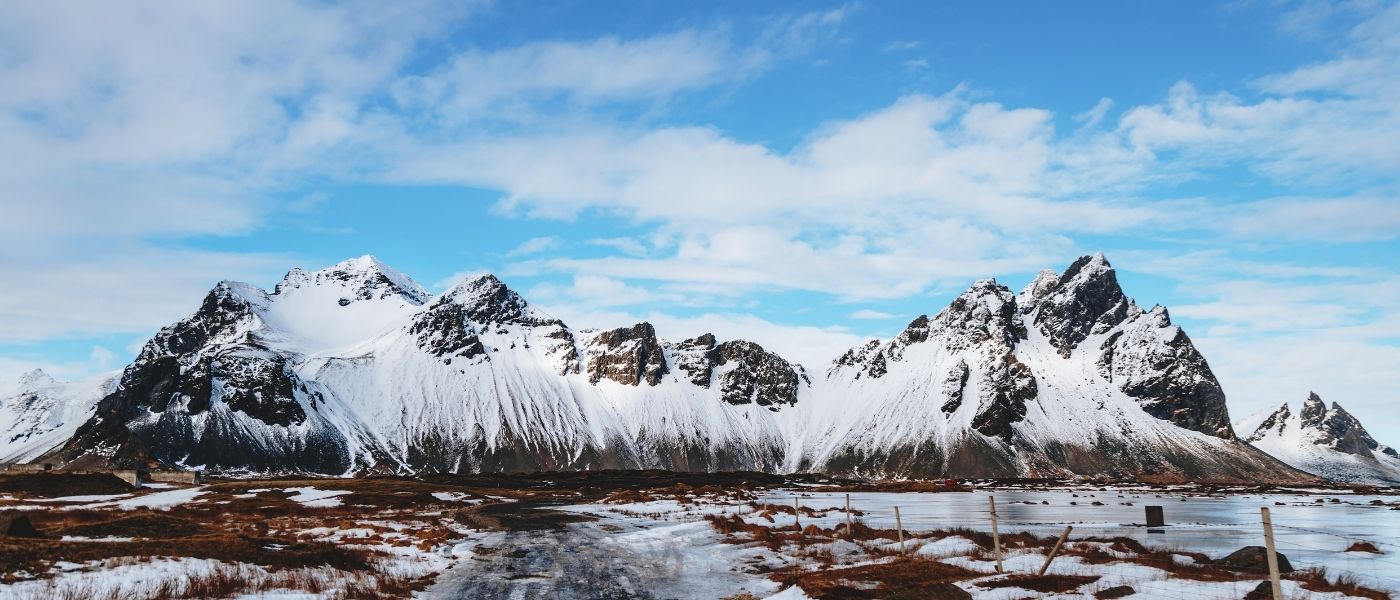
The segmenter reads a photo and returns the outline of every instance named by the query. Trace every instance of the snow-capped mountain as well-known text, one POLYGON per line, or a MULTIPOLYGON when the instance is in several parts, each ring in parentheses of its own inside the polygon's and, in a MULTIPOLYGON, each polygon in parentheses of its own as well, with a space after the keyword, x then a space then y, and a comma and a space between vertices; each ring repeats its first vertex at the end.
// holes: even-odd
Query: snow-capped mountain
POLYGON ((793 404, 804 379, 799 369, 752 343, 718 342, 710 335, 673 345, 658 338, 649 323, 605 332, 576 332, 533 307, 491 275, 466 280, 438 298, 369 256, 313 273, 293 269, 271 294, 250 285, 225 282, 212 289, 196 314, 157 333, 123 374, 120 386, 58 456, 75 464, 156 461, 196 468, 333 473, 357 471, 497 471, 608 468, 777 469, 785 449, 775 413, 793 404))
POLYGON ((1310 393, 1298 414, 1293 414, 1286 402, 1273 411, 1264 411, 1238 424, 1241 431, 1253 431, 1246 439, 1255 446, 1296 468, 1335 481, 1387 485, 1400 485, 1400 452, 1373 439, 1358 420, 1334 402, 1329 410, 1317 393, 1310 393))
POLYGON ((978 281, 936 316, 919 316, 897 337, 856 347, 837 360, 807 402, 814 418, 798 436, 802 450, 799 468, 883 476, 930 472, 992 477, 1092 475, 1151 480, 1213 479, 1288 480, 1299 474, 1234 438, 1220 385, 1185 333, 1171 322, 1165 307, 1143 310, 1124 295, 1106 258, 1098 255, 1079 258, 1062 274, 1046 271, 1018 295, 993 280, 978 281))
POLYGON ((1095 475, 1166 480, 1296 481, 1309 478, 1234 438, 1222 391, 1203 358, 1160 306, 1145 312, 1124 296, 1107 261, 1098 255, 1079 259, 1063 275, 1047 271, 1018 295, 990 280, 978 282, 939 314, 916 318, 900 336, 854 348, 819 377, 752 342, 704 335, 671 343, 646 323, 609 330, 577 331, 534 307, 492 275, 471 278, 435 298, 406 276, 367 256, 312 273, 295 268, 271 291, 228 281, 215 286, 194 315, 160 331, 144 348, 91 418, 53 458, 71 466, 151 462, 224 470, 320 472, 513 471, 612 468, 807 470, 890 476, 1046 476, 1095 475))
POLYGON ((79 427, 92 416, 97 402, 115 389, 119 372, 105 373, 70 383, 57 382, 44 371, 36 369, 22 375, 9 395, 0 399, 0 463, 26 462, 57 448, 69 439, 79 427))

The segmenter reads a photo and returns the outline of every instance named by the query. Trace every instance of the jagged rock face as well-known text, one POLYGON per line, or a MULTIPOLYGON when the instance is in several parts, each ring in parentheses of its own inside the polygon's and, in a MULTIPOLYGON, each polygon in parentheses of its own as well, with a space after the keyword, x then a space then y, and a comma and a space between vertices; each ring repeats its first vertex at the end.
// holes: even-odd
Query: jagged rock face
POLYGON ((1138 402, 1148 414, 1186 428, 1229 440, 1234 437, 1222 388, 1207 363, 1183 330, 1173 325, 1166 309, 1158 306, 1144 312, 1123 294, 1111 265, 1100 255, 1081 257, 1053 282, 1043 275, 1021 294, 1022 310, 1033 316, 1033 323, 1066 359, 1076 352, 1097 353, 1096 361, 1101 374, 1138 402), (1091 336, 1101 340, 1096 347, 1081 347, 1091 336))
POLYGON ((717 384, 721 400, 732 405, 756 404, 775 411, 784 406, 794 406, 798 400, 798 390, 803 383, 810 383, 804 371, 798 366, 752 342, 739 340, 717 343, 715 336, 709 333, 678 343, 672 350, 677 367, 692 384, 707 388, 717 384))
POLYGON ((1155 307, 1149 313, 1134 313, 1104 340, 1100 347, 1101 353, 1097 361, 1101 373, 1128 395, 1138 400, 1143 409, 1155 417, 1172 422, 1182 427, 1228 439, 1234 436, 1230 422, 1224 393, 1208 364, 1181 328, 1173 326, 1165 307, 1155 307))
POLYGON ((1043 331, 1062 356, 1068 357, 1078 344, 1094 332, 1102 333, 1121 322, 1128 316, 1129 303, 1117 281, 1115 273, 1099 255, 1078 258, 1061 276, 1053 287, 1041 285, 1031 290, 1032 295, 1039 295, 1035 308, 1034 324, 1043 331))
POLYGON ((1395 449, 1379 443, 1369 434, 1358 420, 1335 402, 1329 410, 1318 394, 1310 393, 1300 412, 1293 415, 1286 403, 1262 418, 1256 417, 1257 425, 1248 421, 1242 424, 1247 430, 1252 427, 1248 441, 1262 450, 1299 469, 1339 482, 1390 485, 1400 485, 1400 454, 1395 449))
POLYGON ((419 347, 439 358, 450 366, 454 359, 469 361, 490 361, 490 349, 482 340, 483 334, 505 334, 512 327, 529 328, 532 337, 547 344, 546 350, 556 361, 555 369, 560 375, 579 372, 579 355, 574 335, 562 321, 537 313, 517 294, 491 274, 461 283, 413 316, 407 330, 417 338, 419 347))
POLYGON ((1300 416, 1302 425, 1307 428, 1318 428, 1327 416, 1327 410, 1325 404, 1317 394, 1310 392, 1309 397, 1305 401, 1300 416))
POLYGON ((215 401, 222 401, 231 408, 268 424, 285 425, 302 422, 306 415, 293 397, 293 389, 298 386, 283 357, 268 351, 252 332, 258 321, 253 305, 242 295, 248 292, 222 283, 207 295, 200 309, 192 317, 163 330, 153 338, 123 375, 121 388, 102 403, 104 408, 130 418, 144 411, 162 413, 177 403, 192 416, 202 413, 215 401))
POLYGON ((644 384, 656 386, 669 371, 662 346, 652 325, 644 322, 628 328, 620 328, 597 333, 586 343, 585 352, 589 382, 595 384, 604 378, 621 384, 634 386, 644 384))
POLYGON ((435 356, 443 358, 444 363, 451 365, 454 358, 469 360, 485 356, 487 352, 477 333, 475 325, 470 321, 468 308, 442 297, 430 305, 427 310, 415 316, 409 328, 410 332, 417 336, 420 347, 435 356))
POLYGON ((989 376, 986 380, 988 385, 981 390, 981 404, 971 423, 974 429, 990 437, 997 437, 1009 443, 1014 432, 1011 425, 1025 418, 1027 402, 1035 399, 1037 394, 1037 384, 1033 373, 1012 354, 1006 354, 998 360, 988 362, 989 376))
POLYGON ((719 379, 721 398, 724 402, 735 405, 754 404, 776 410, 782 406, 790 406, 797 403, 798 386, 805 375, 786 360, 752 342, 738 340, 721 343, 709 352, 715 370, 719 371, 719 379))

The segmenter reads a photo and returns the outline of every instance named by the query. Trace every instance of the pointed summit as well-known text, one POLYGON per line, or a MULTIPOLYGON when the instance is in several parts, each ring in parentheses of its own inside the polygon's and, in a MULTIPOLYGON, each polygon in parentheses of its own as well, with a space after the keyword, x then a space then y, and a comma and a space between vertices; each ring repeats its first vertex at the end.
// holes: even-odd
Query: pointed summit
POLYGON ((1324 401, 1314 392, 1310 392, 1308 397, 1304 402, 1300 415, 1301 420, 1303 427, 1310 428, 1315 428, 1319 427, 1327 415, 1327 409, 1324 401))
POLYGON ((1026 311, 1035 313, 1034 321, 1063 356, 1068 356, 1080 342, 1097 330, 1105 330, 1121 322, 1130 315, 1131 304, 1122 291, 1112 267, 1102 253, 1081 257, 1072 263, 1052 286, 1042 281, 1037 288, 1040 294, 1034 306, 1023 307, 1026 311))
POLYGON ((443 294, 439 304, 450 303, 462 307, 467 318, 478 323, 503 323, 549 321, 553 320, 532 308, 526 300, 507 286, 494 275, 489 273, 464 280, 443 294))

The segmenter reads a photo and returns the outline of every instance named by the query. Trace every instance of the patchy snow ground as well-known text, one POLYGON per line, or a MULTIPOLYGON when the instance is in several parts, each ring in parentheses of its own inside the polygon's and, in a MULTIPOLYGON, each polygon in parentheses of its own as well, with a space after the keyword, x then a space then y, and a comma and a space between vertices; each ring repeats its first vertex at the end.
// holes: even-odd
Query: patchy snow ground
MULTIPOLYGON (((805 488, 771 492, 755 503, 699 497, 691 501, 663 500, 568 505, 554 508, 597 518, 556 529, 505 532, 477 531, 453 522, 451 539, 426 541, 414 536, 416 526, 385 512, 291 531, 297 535, 384 552, 387 558, 382 572, 410 577, 438 573, 437 582, 419 597, 510 597, 597 598, 610 594, 643 598, 720 598, 746 592, 763 599, 800 600, 809 596, 798 588, 783 589, 767 575, 779 569, 813 569, 825 561, 843 567, 893 560, 884 554, 899 549, 897 540, 833 541, 772 549, 766 544, 738 543, 717 531, 705 517, 736 515, 748 523, 782 530, 794 527, 791 512, 759 513, 765 503, 790 509, 795 496, 804 508, 801 524, 829 528, 845 524, 844 494, 805 488)), ((1219 556, 1257 537, 1252 520, 1260 505, 1273 506, 1278 526, 1317 528, 1318 534, 1281 536, 1281 549, 1299 568, 1312 565, 1313 557, 1330 551, 1325 563, 1331 574, 1348 573, 1371 585, 1400 576, 1400 549, 1392 545, 1395 512, 1387 504, 1396 498, 1339 494, 1331 489, 1320 495, 1202 495, 1184 490, 1176 496, 1159 488, 1122 487, 1103 490, 996 490, 1003 535, 1027 530, 1043 536, 1075 525, 1070 547, 1091 547, 1122 559, 1126 555, 1102 542, 1073 540, 1082 535, 1127 535, 1157 546, 1167 546, 1219 556), (1172 533, 1148 535, 1132 522, 1148 503, 1165 505, 1172 533), (1317 541, 1339 534, 1377 542, 1384 554, 1348 553, 1317 541), (1305 553, 1301 544, 1316 545, 1318 554, 1305 553)), ((1061 556, 1051 564, 1050 573, 1100 577, 1074 593, 1055 596, 1024 589, 980 587, 998 579, 992 562, 967 533, 934 539, 909 537, 906 551, 988 575, 957 584, 978 599, 1040 597, 1082 598, 1096 591, 1122 585, 1132 586, 1142 598, 1240 598, 1261 581, 1205 582, 1182 580, 1162 569, 1125 562, 1094 564, 1075 556, 1061 556)), ((73 596, 79 590, 111 591, 113 597, 134 597, 221 569, 245 569, 251 577, 274 577, 259 567, 192 559, 117 560, 54 563, 51 579, 0 586, 0 600, 73 596)), ((958 526, 984 530, 986 492, 972 493, 851 493, 852 504, 864 524, 884 528, 894 527, 893 506, 900 506, 904 528, 914 533, 958 526)), ((51 508, 160 509, 195 502, 216 502, 222 493, 195 486, 146 494, 60 498, 37 505, 51 508)), ((309 487, 263 488, 292 494, 289 499, 309 507, 339 507, 348 490, 309 487)), ((1034 573, 1045 559, 1040 550, 1010 550, 1003 559, 1008 573, 1034 573)), ((437 492, 432 498, 465 506, 482 501, 460 492, 437 492)), ((1339 594, 1318 594, 1286 582, 1289 598, 1344 598, 1339 594)), ((269 588, 247 597, 316 597, 269 588)), ((114 542, 119 538, 71 538, 90 543, 114 542)), ((1172 559, 1187 566, 1195 560, 1179 553, 1172 559)), ((326 571, 314 576, 329 579, 347 576, 326 571)))
POLYGON ((284 492, 295 492, 289 499, 310 507, 331 507, 340 506, 342 501, 339 496, 347 495, 352 492, 345 490, 326 490, 310 487, 285 488, 284 492))

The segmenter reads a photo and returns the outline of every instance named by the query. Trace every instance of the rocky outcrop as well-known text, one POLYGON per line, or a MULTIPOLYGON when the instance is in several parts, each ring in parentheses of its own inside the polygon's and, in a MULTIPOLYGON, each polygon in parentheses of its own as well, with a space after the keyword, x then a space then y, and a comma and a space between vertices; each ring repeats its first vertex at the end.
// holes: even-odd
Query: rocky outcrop
POLYGON ((590 383, 596 384, 604 378, 621 384, 634 386, 643 384, 656 386, 669 371, 662 346, 652 325, 644 322, 627 328, 620 328, 596 333, 586 342, 584 354, 590 383))

